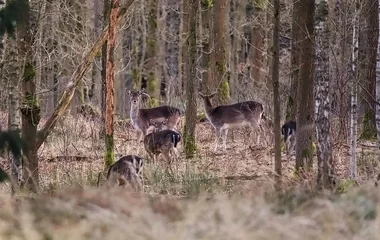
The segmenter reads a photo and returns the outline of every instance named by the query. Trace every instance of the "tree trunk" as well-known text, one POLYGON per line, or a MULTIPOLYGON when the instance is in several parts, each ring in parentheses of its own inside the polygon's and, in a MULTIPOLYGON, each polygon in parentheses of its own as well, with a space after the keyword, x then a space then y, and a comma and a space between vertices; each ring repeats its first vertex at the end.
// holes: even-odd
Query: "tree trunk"
MULTIPOLYGON (((101 60, 100 56, 97 56, 94 61, 92 65, 92 73, 90 86, 88 95, 91 102, 98 104, 101 102, 101 99, 98 99, 99 88, 95 88, 97 87, 95 86, 101 82, 101 73, 98 68, 99 65, 101 65, 101 60)), ((94 32, 93 37, 94 41, 98 38, 101 32, 102 24, 103 26, 101 19, 102 14, 101 0, 93 0, 94 2, 94 32)))
POLYGON ((296 149, 296 171, 303 170, 310 171, 312 167, 313 150, 312 145, 313 128, 314 108, 314 94, 313 90, 314 84, 314 70, 313 66, 314 52, 314 10, 315 6, 314 1, 310 0, 311 1, 300 1, 302 10, 300 13, 300 18, 299 23, 302 28, 300 35, 300 39, 305 39, 300 46, 300 69, 298 82, 297 105, 297 114, 296 149))
MULTIPOLYGON (((8 85, 8 95, 9 99, 8 112, 8 130, 19 130, 21 126, 21 118, 19 108, 20 104, 19 87, 19 83, 20 75, 19 77, 20 67, 20 62, 18 56, 18 48, 16 40, 13 38, 8 38, 4 35, 5 46, 2 64, 7 64, 2 66, 2 76, 4 80, 9 78, 8 85)), ((19 158, 12 156, 11 162, 12 176, 14 180, 21 180, 20 170, 21 162, 19 158)), ((1 126, 1 128, 5 129, 5 126, 1 126)))
POLYGON ((217 105, 228 102, 227 101, 230 97, 230 92, 227 73, 227 55, 226 51, 227 39, 227 23, 228 15, 227 0, 219 0, 214 2, 213 25, 213 34, 212 38, 214 50, 211 52, 210 61, 210 69, 212 86, 213 90, 218 92, 217 105))
POLYGON ((156 64, 157 59, 156 55, 157 41, 157 0, 147 0, 148 8, 148 20, 147 33, 145 42, 147 46, 146 49, 147 52, 144 67, 144 74, 147 81, 147 92, 151 97, 148 101, 148 106, 153 107, 158 106, 160 85, 159 78, 158 80, 156 74, 157 62, 156 64))
POLYGON ((197 22, 198 0, 183 0, 183 9, 184 13, 183 20, 183 29, 187 29, 190 31, 182 33, 186 40, 185 43, 185 48, 187 52, 185 61, 187 66, 187 72, 185 72, 186 84, 186 95, 187 105, 185 117, 184 138, 184 144, 185 154, 186 158, 193 158, 196 151, 195 131, 197 110, 196 97, 196 54, 197 50, 196 46, 197 36, 197 22))
POLYGON ((22 20, 17 27, 17 39, 19 51, 19 57, 21 60, 23 69, 21 78, 22 96, 20 109, 22 121, 22 137, 26 143, 28 151, 26 151, 23 166, 24 180, 27 188, 36 193, 39 189, 39 178, 37 149, 37 126, 40 120, 40 108, 36 92, 35 78, 36 68, 35 64, 29 56, 32 49, 32 39, 30 27, 30 19, 32 12, 28 11, 22 15, 22 20))
MULTIPOLYGON (((105 132, 105 128, 106 124, 105 125, 106 111, 106 92, 107 62, 107 40, 106 40, 103 45, 101 51, 101 67, 102 65, 101 72, 101 106, 102 112, 101 110, 102 116, 102 123, 104 123, 100 129, 100 136, 104 136, 105 132)), ((103 5, 103 20, 104 24, 109 24, 110 5, 108 0, 104 0, 103 5)))
POLYGON ((210 89, 209 88, 211 85, 209 77, 209 73, 210 49, 210 34, 211 36, 210 27, 210 17, 212 9, 212 7, 210 4, 206 4, 204 3, 209 3, 209 1, 201 1, 201 29, 200 33, 202 50, 201 48, 202 64, 201 63, 202 68, 202 78, 201 89, 205 92, 210 93, 210 89))
POLYGON ((250 49, 250 62, 252 63, 250 67, 250 75, 253 82, 252 86, 254 86, 253 91, 258 88, 263 88, 265 85, 268 89, 272 88, 270 81, 266 81, 267 84, 260 84, 264 81, 261 76, 263 61, 264 44, 265 34, 264 29, 265 25, 266 1, 254 1, 253 5, 254 9, 254 14, 255 20, 253 24, 251 39, 251 43, 252 45, 250 49))
POLYGON ((316 26, 315 30, 316 48, 316 87, 317 87, 315 103, 316 107, 316 122, 317 148, 318 170, 318 176, 317 181, 319 186, 329 187, 333 187, 333 161, 332 154, 331 135, 330 112, 331 107, 330 98, 331 100, 330 91, 330 75, 329 68, 330 60, 329 62, 330 46, 329 48, 330 34, 328 22, 329 18, 329 8, 326 0, 317 0, 316 9, 316 26))
POLYGON ((301 34, 303 30, 300 22, 301 12, 305 10, 302 7, 301 1, 297 0, 293 0, 292 26, 292 30, 291 59, 291 63, 290 86, 290 93, 288 97, 287 103, 286 116, 286 120, 292 120, 296 119, 297 111, 297 94, 299 73, 300 63, 300 50, 301 34))
POLYGON ((106 132, 105 141, 106 150, 105 163, 106 168, 110 167, 114 161, 114 97, 115 63, 114 55, 116 43, 116 27, 118 19, 117 15, 119 6, 119 0, 112 0, 110 4, 109 25, 108 31, 107 46, 107 55, 106 78, 106 105, 105 128, 106 132))
MULTIPOLYGON (((364 34, 359 35, 359 45, 360 43, 360 37, 364 35, 365 39, 363 48, 364 52, 363 61, 357 60, 362 66, 359 76, 359 82, 362 82, 363 89, 359 92, 362 111, 363 115, 361 117, 361 132, 360 137, 364 139, 374 139, 376 134, 375 119, 375 104, 373 100, 375 97, 376 73, 376 49, 379 30, 377 23, 378 21, 378 0, 369 0, 362 4, 364 4, 360 15, 365 19, 365 27, 361 27, 361 31, 364 30, 364 34)), ((358 57, 360 59, 360 51, 358 57)))
MULTIPOLYGON (((376 109, 376 119, 377 139, 377 145, 380 149, 380 104, 380 33, 378 37, 377 49, 377 53, 376 70, 376 102, 377 100, 376 109)), ((377 23, 380 30, 380 12, 379 10, 378 16, 378 23, 377 23)), ((380 0, 377 7, 379 9, 380 7, 380 0)))
POLYGON ((279 42, 280 20, 280 5, 279 0, 273 0, 274 10, 274 17, 273 40, 273 47, 272 66, 273 70, 272 71, 273 90, 274 122, 275 146, 275 175, 276 189, 280 191, 281 185, 282 170, 281 161, 281 138, 280 127, 281 129, 280 122, 281 117, 280 114, 280 105, 279 82, 279 71, 280 66, 279 59, 279 42))
POLYGON ((352 41, 352 52, 350 81, 351 85, 351 101, 350 124, 350 138, 351 142, 350 147, 350 175, 351 179, 356 179, 357 175, 356 151, 357 141, 357 82, 357 78, 358 44, 359 21, 360 9, 360 0, 355 0, 355 10, 353 18, 354 18, 353 22, 352 41))

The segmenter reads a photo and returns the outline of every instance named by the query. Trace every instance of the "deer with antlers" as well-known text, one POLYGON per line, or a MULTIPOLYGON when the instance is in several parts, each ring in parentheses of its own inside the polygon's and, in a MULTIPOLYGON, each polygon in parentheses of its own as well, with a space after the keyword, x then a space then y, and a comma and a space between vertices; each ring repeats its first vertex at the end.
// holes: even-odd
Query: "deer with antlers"
POLYGON ((127 90, 127 92, 130 97, 131 102, 130 115, 130 119, 132 124, 134 128, 138 133, 138 138, 139 142, 143 141, 144 136, 147 134, 147 129, 149 128, 151 120, 163 119, 167 119, 166 125, 168 129, 173 130, 175 129, 179 121, 182 114, 180 110, 177 108, 165 105, 157 107, 144 109, 140 108, 141 100, 143 95, 150 97, 145 91, 146 90, 142 89, 137 91, 131 90, 127 90))
MULTIPOLYGON (((229 105, 222 105, 214 107, 212 106, 211 99, 217 94, 215 93, 207 95, 200 93, 199 94, 203 100, 207 119, 211 124, 214 127, 216 136, 215 141, 215 146, 214 151, 217 151, 220 137, 222 136, 223 140, 223 151, 227 151, 226 142, 228 131, 229 129, 238 128, 249 126, 252 130, 257 129, 262 130, 260 124, 263 117, 264 110, 262 104, 258 102, 254 101, 247 101, 233 104, 229 105)), ((258 133, 256 139, 256 144, 259 144, 260 138, 258 133)))

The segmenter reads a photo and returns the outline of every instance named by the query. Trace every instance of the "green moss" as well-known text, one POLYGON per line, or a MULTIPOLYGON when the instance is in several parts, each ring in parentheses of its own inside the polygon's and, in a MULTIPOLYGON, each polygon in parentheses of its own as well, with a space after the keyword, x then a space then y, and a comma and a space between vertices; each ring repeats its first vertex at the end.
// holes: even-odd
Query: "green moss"
POLYGON ((313 156, 313 148, 311 147, 312 148, 307 148, 302 151, 302 156, 305 158, 312 158, 313 156))
POLYGON ((197 147, 195 137, 188 134, 187 131, 186 126, 185 124, 184 133, 184 149, 186 158, 193 158, 197 150, 197 147))
POLYGON ((152 94, 156 91, 157 87, 157 82, 154 76, 154 73, 152 72, 150 72, 148 78, 147 83, 147 87, 148 93, 152 94))
POLYGON ((349 190, 358 185, 357 184, 354 180, 353 180, 349 179, 347 180, 341 181, 337 187, 336 188, 336 192, 339 193, 345 193, 349 190))
POLYGON ((149 108, 156 107, 160 104, 159 103, 158 99, 157 99, 153 97, 149 98, 147 101, 147 105, 149 108))
POLYGON ((220 101, 224 102, 230 98, 230 89, 229 84, 227 80, 223 80, 220 85, 218 89, 218 93, 219 99, 220 101))
POLYGON ((25 65, 25 67, 23 77, 24 77, 24 81, 28 82, 29 81, 33 80, 36 74, 35 68, 34 64, 33 64, 29 62, 25 65))
POLYGON ((201 2, 201 6, 203 10, 207 10, 212 8, 213 6, 213 2, 215 1, 211 0, 202 0, 201 2))
POLYGON ((114 162, 114 157, 115 159, 114 152, 114 140, 113 135, 107 135, 106 133, 105 139, 106 147, 105 158, 104 163, 105 169, 108 169, 114 162))
POLYGON ((256 9, 263 10, 266 8, 267 0, 253 0, 253 5, 256 9))
POLYGON ((133 85, 133 89, 138 89, 139 85, 140 74, 138 70, 136 69, 132 69, 132 77, 133 85))
POLYGON ((375 125, 373 123, 372 119, 374 119, 374 117, 373 112, 369 111, 364 114, 362 124, 362 131, 360 137, 361 139, 370 140, 376 140, 376 133, 377 133, 375 125))
POLYGON ((287 106, 286 119, 291 119, 292 117, 292 110, 294 106, 294 98, 293 100, 292 96, 290 96, 288 97, 287 106))

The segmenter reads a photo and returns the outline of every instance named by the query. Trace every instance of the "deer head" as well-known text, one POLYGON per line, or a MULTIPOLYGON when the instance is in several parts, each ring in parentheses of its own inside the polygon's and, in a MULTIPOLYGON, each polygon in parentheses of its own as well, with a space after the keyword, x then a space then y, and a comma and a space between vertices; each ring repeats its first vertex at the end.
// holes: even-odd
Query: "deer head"
POLYGON ((127 94, 129 95, 131 100, 131 104, 135 105, 139 105, 141 100, 141 96, 144 95, 150 98, 150 95, 146 93, 144 88, 141 88, 143 89, 137 91, 135 90, 127 90, 127 94))

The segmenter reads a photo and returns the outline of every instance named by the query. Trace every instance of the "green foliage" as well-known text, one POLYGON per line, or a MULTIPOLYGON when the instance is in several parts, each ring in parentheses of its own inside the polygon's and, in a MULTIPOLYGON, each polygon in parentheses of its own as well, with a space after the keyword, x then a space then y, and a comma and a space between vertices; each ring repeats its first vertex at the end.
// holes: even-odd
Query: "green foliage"
POLYGON ((220 85, 218 89, 218 93, 219 99, 223 102, 229 99, 230 97, 230 89, 229 84, 227 80, 223 80, 220 85))
POLYGON ((355 180, 347 179, 348 180, 339 181, 341 182, 337 185, 336 190, 337 193, 345 193, 352 189, 353 187, 357 186, 357 182, 356 184, 355 180))
POLYGON ((207 10, 212 8, 214 3, 214 1, 212 0, 202 0, 201 2, 201 6, 203 10, 207 10))
POLYGON ((104 163, 105 169, 108 169, 114 162, 114 157, 115 159, 114 152, 114 140, 113 135, 107 135, 107 133, 105 137, 106 147, 105 158, 104 163))
POLYGON ((14 33, 16 25, 23 21, 23 19, 25 15, 30 9, 28 0, 8 0, 5 7, 4 8, 0 10, 0 35, 4 35, 6 33, 10 34, 13 37, 14 33))
POLYGON ((361 139, 370 140, 376 140, 376 128, 373 122, 374 117, 373 112, 369 111, 364 114, 362 124, 362 132, 360 136, 361 139))
POLYGON ((193 158, 195 154, 197 149, 195 137, 192 135, 191 135, 188 133, 186 124, 185 123, 184 132, 184 142, 183 140, 184 145, 184 149, 186 158, 193 158))

